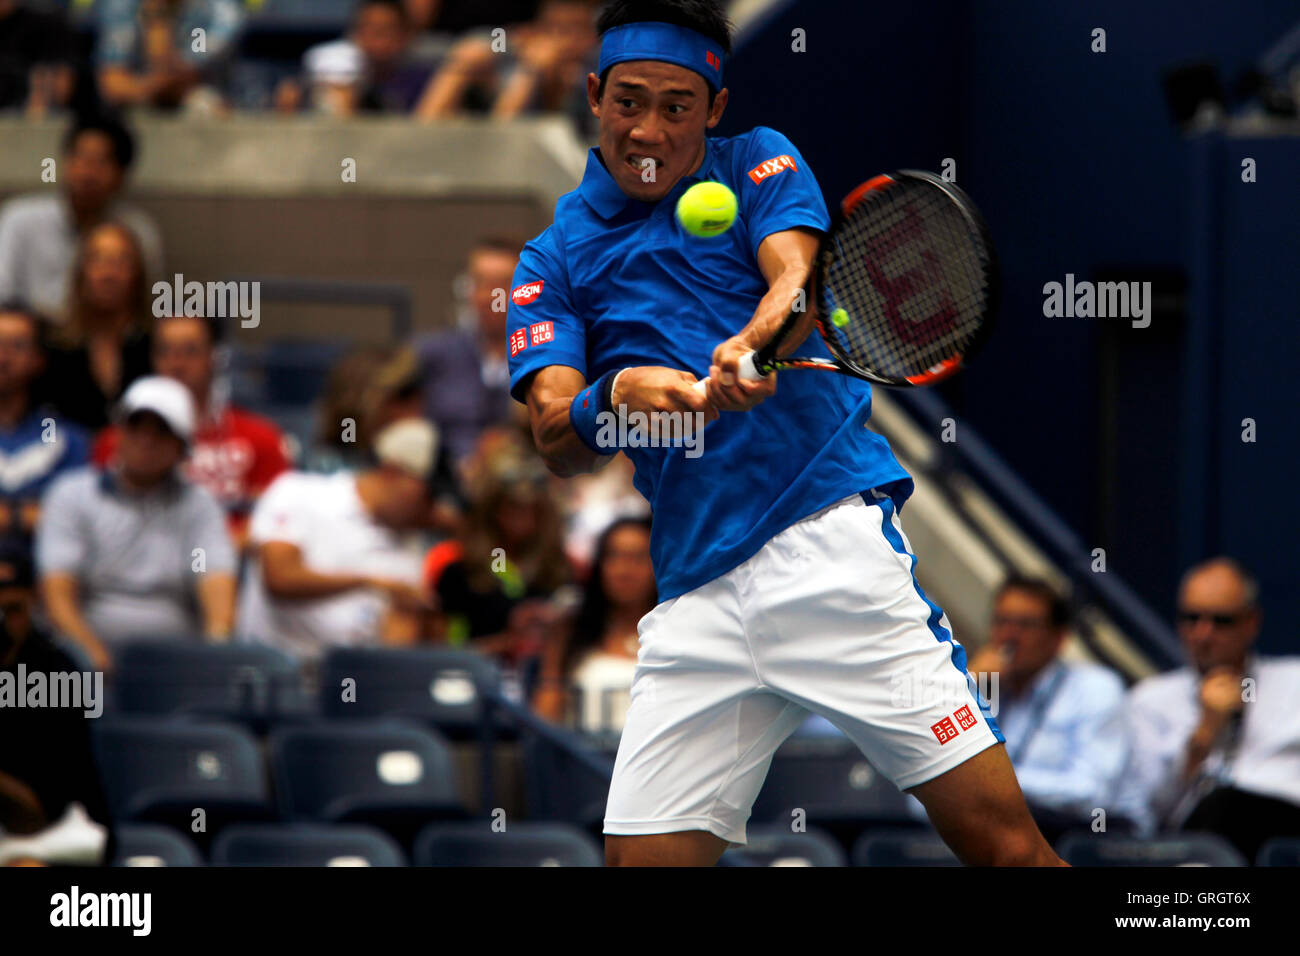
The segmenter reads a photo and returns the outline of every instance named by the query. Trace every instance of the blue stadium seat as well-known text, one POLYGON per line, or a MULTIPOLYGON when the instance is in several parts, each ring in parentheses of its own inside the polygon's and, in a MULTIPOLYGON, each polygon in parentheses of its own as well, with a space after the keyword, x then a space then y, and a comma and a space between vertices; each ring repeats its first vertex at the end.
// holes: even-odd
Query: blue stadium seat
POLYGON ((160 715, 182 713, 216 716, 259 725, 286 714, 300 714, 305 706, 297 663, 284 653, 266 646, 246 644, 213 645, 189 641, 143 641, 130 644, 121 652, 115 685, 118 705, 124 713, 160 715))
POLYGON ((273 730, 268 740, 273 777, 285 819, 297 821, 366 822, 385 829, 407 846, 422 825, 432 820, 464 817, 448 743, 432 731, 395 720, 374 721, 334 721, 273 730))
POLYGON ((493 661, 475 652, 432 648, 395 648, 363 649, 341 648, 327 652, 321 664, 320 711, 325 718, 396 716, 429 723, 455 739, 471 736, 478 728, 482 712, 481 690, 499 687, 499 673, 493 661), (345 679, 355 680, 355 701, 343 700, 342 686, 345 679))
POLYGON ((1260 849, 1256 862, 1258 866, 1281 867, 1291 867, 1300 866, 1300 838, 1289 837, 1285 838, 1274 838, 1266 841, 1260 849))
POLYGON ((1116 834, 1081 831, 1064 835, 1057 844, 1057 853, 1072 866, 1097 867, 1141 866, 1146 867, 1199 866, 1235 867, 1248 865, 1237 850, 1224 839, 1214 834, 1194 832, 1164 835, 1145 840, 1116 834))
POLYGON ((754 804, 751 820, 758 823, 771 823, 789 828, 794 810, 804 810, 806 823, 831 831, 847 845, 865 828, 913 820, 907 809, 907 800, 894 785, 875 770, 851 741, 842 737, 802 737, 789 739, 777 749, 763 787, 754 804))
POLYGON ((168 823, 202 843, 213 833, 229 822, 274 819, 257 743, 245 730, 233 725, 169 720, 158 718, 123 718, 97 721, 94 734, 95 748, 113 820, 168 823), (195 835, 192 826, 194 810, 203 809, 207 827, 204 835, 195 835))
POLYGON ((360 825, 328 825, 295 824, 291 825, 244 825, 228 827, 214 842, 212 853, 213 866, 352 866, 401 867, 407 864, 400 848, 387 834, 374 828, 360 825))
POLYGON ((889 867, 908 866, 961 866, 960 861, 935 833, 925 830, 884 829, 865 832, 854 845, 851 855, 853 866, 889 867))
POLYGON ((743 848, 731 849, 722 854, 719 866, 796 866, 841 867, 846 865, 845 855, 838 842, 825 832, 812 828, 803 833, 792 832, 788 827, 773 825, 769 826, 751 826, 747 828, 748 844, 743 848))
POLYGON ((423 830, 417 838, 413 857, 415 865, 433 867, 460 866, 564 866, 597 867, 603 865, 603 851, 594 839, 575 827, 553 823, 511 823, 505 832, 494 832, 490 820, 459 824, 433 824, 423 830))
POLYGON ((149 867, 156 866, 179 867, 196 867, 205 865, 197 846, 183 834, 165 826, 142 824, 125 824, 115 828, 116 849, 111 865, 115 867, 149 867))
MULTIPOLYGON (((521 735, 521 746, 526 806, 530 820, 567 822, 597 833, 602 824, 609 791, 610 779, 581 764, 555 743, 534 732, 525 730, 521 735)), ((614 740, 612 748, 603 751, 612 761, 618 744, 614 740)))
POLYGON ((350 348, 346 343, 309 340, 285 340, 271 343, 267 347, 263 358, 265 401, 274 404, 307 405, 315 401, 321 394, 329 371, 350 348))

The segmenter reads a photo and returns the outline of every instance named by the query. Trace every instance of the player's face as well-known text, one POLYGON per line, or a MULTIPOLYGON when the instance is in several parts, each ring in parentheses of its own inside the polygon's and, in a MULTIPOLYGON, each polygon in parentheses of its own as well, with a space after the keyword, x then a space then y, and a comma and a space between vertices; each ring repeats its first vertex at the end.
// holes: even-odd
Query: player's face
POLYGON ((1198 671, 1205 673, 1219 666, 1238 667, 1258 633, 1259 619, 1257 612, 1247 606, 1245 587, 1238 577, 1227 568, 1213 567, 1193 576, 1185 583, 1178 600, 1178 631, 1198 671))
POLYGON ((720 91, 710 110, 707 85, 700 74, 676 65, 655 61, 633 61, 615 65, 608 73, 603 96, 597 100, 598 80, 594 73, 588 76, 588 91, 591 108, 600 121, 599 147, 606 167, 624 193, 644 202, 655 202, 664 197, 682 177, 693 173, 704 159, 706 130, 716 126, 726 105, 727 90, 720 91))
POLYGON ((1008 654, 1006 669, 1014 682, 1021 683, 1030 679, 1057 655, 1064 634, 1052 626, 1049 609, 1045 601, 1035 594, 1011 589, 1002 593, 995 602, 991 631, 991 642, 1008 654))

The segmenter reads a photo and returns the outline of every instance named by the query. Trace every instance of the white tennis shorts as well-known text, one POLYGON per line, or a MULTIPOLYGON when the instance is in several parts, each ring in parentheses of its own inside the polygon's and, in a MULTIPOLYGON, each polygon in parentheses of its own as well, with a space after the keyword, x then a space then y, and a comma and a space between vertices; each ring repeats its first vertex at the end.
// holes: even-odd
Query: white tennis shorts
POLYGON ((658 605, 639 622, 640 647, 628 714, 618 750, 604 824, 605 834, 628 835, 705 830, 736 845, 746 843, 746 824, 776 749, 812 711, 834 723, 858 746, 871 764, 902 790, 940 775, 1003 739, 966 668, 965 651, 953 637, 945 614, 926 597, 913 575, 915 560, 891 498, 874 491, 844 499, 782 530, 744 564, 698 588, 658 605))

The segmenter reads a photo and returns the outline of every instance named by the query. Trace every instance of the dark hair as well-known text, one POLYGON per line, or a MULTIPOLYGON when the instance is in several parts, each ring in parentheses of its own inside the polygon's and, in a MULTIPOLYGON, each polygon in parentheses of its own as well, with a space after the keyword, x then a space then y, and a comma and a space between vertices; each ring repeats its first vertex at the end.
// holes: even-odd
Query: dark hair
POLYGON ((16 315, 28 321, 31 326, 35 344, 38 351, 43 353, 46 349, 48 321, 36 311, 21 300, 0 301, 0 315, 16 315))
MULTIPOLYGON (((625 528, 634 527, 650 532, 651 522, 650 518, 628 517, 615 520, 599 536, 589 577, 566 644, 562 664, 562 672, 567 678, 578 664, 583 654, 601 644, 609 611, 609 600, 604 588, 602 572, 614 534, 625 528)), ((657 593, 651 596, 651 604, 657 603, 657 593)))
MULTIPOLYGON (((632 23, 651 22, 663 22, 691 29, 718 44, 729 55, 731 51, 731 23, 718 0, 610 0, 597 19, 597 33, 602 36, 610 29, 632 23)), ((609 69, 601 72, 597 97, 602 98, 609 69)), ((711 109, 716 93, 709 84, 709 104, 711 109)))
POLYGON ((401 0, 358 0, 353 13, 353 22, 357 20, 365 9, 371 7, 384 7, 394 12, 404 24, 409 24, 410 20, 405 6, 401 0))
POLYGON ((62 145, 65 154, 71 153, 79 137, 86 132, 96 132, 105 136, 110 140, 116 163, 125 171, 130 168, 134 160, 136 151, 134 136, 126 126, 114 117, 103 115, 85 115, 77 118, 69 129, 65 132, 62 145))
POLYGON ((168 321, 188 319, 197 321, 205 327, 210 346, 216 346, 223 340, 224 328, 222 319, 205 316, 197 316, 187 315, 182 312, 177 312, 170 315, 165 315, 156 319, 153 325, 152 335, 156 337, 162 324, 168 321))
POLYGON ((1047 581, 1041 578, 1013 573, 1006 578, 998 588, 995 597, 1000 597, 1007 592, 1013 590, 1030 594, 1043 602, 1048 608, 1050 625, 1055 629, 1063 629, 1069 625, 1073 616, 1070 602, 1063 596, 1047 581))

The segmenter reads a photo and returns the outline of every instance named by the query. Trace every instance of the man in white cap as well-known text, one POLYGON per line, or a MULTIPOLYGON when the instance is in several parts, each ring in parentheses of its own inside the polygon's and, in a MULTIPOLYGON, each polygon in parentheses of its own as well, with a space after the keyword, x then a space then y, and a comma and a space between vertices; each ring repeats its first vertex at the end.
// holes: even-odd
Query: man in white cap
POLYGON ((373 646, 414 640, 421 614, 431 609, 430 600, 419 585, 424 546, 416 530, 427 522, 438 443, 436 428, 422 418, 403 418, 385 427, 374 439, 375 467, 358 473, 345 471, 327 475, 290 471, 277 478, 258 501, 250 523, 248 545, 252 555, 241 601, 238 631, 243 639, 276 645, 311 665, 330 646, 373 646))
POLYGON ((124 394, 117 411, 122 437, 113 463, 103 472, 87 467, 70 473, 51 486, 43 501, 35 552, 46 609, 56 629, 83 647, 97 669, 111 669, 114 649, 128 639, 229 638, 233 623, 236 560, 221 507, 209 493, 185 480, 179 470, 195 430, 195 412, 189 390, 173 379, 151 375, 137 380, 124 394))

